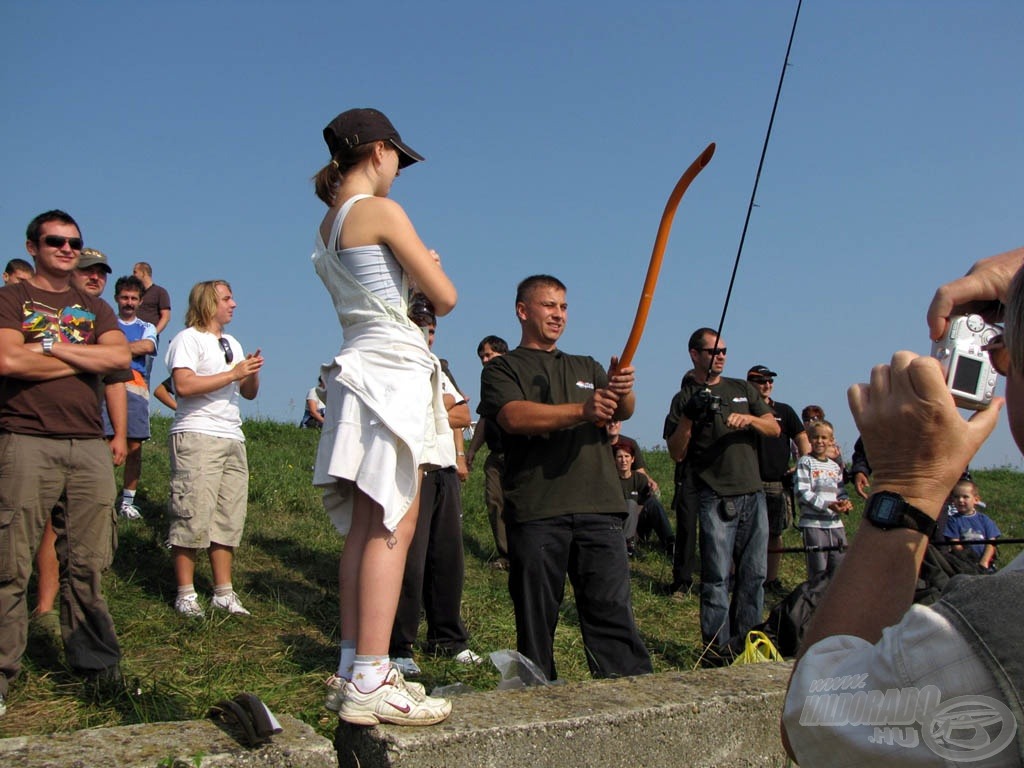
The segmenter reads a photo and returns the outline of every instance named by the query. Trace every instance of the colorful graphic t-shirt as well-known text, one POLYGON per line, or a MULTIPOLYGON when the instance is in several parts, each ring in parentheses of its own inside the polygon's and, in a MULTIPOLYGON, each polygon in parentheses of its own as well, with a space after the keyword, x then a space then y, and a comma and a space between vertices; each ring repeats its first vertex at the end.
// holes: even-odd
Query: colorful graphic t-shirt
MULTIPOLYGON (((97 438, 103 435, 99 406, 100 376, 88 372, 46 381, 32 381, 10 377, 0 378, 0 430, 15 433, 60 438, 97 438)), ((58 343, 95 344, 104 333, 120 330, 113 310, 101 299, 91 297, 72 287, 62 292, 45 291, 24 282, 0 288, 0 328, 20 331, 26 344, 38 343, 48 336, 58 343)))

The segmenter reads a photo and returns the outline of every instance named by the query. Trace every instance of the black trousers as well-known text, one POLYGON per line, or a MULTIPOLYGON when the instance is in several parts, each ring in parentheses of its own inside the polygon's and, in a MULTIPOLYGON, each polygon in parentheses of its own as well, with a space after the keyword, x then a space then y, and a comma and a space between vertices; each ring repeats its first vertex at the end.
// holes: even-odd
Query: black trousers
POLYGON ((652 672, 650 657, 636 628, 631 605, 629 572, 621 516, 610 514, 578 514, 525 522, 510 522, 508 527, 510 556, 509 589, 515 612, 518 651, 534 661, 551 681, 557 678, 553 649, 554 634, 564 593, 567 572, 573 587, 587 661, 592 676, 601 678, 642 674, 652 672))
POLYGON ((390 643, 390 655, 396 657, 411 657, 422 609, 427 621, 427 650, 453 655, 467 648, 468 634, 461 618, 461 604, 464 581, 464 554, 462 534, 461 484, 453 467, 425 473, 421 489, 419 515, 415 534, 407 557, 403 583, 390 643))
POLYGON ((673 561, 673 587, 686 586, 691 585, 697 562, 697 523, 699 515, 699 495, 691 477, 686 473, 685 480, 675 483, 675 494, 672 505, 676 515, 676 537, 673 561))

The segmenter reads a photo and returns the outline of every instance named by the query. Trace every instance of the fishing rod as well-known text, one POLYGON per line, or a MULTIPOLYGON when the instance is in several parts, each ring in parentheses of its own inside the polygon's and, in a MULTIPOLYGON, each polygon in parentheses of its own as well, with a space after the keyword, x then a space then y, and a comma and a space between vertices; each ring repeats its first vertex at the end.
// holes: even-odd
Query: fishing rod
MULTIPOLYGON (((798 0, 784 60, 770 117, 764 140, 752 190, 730 279, 712 350, 717 349, 728 309, 752 213, 755 203, 756 195, 775 119, 796 30, 801 7, 803 0, 798 0)), ((711 374, 715 357, 713 353, 708 362, 707 377, 711 374)))

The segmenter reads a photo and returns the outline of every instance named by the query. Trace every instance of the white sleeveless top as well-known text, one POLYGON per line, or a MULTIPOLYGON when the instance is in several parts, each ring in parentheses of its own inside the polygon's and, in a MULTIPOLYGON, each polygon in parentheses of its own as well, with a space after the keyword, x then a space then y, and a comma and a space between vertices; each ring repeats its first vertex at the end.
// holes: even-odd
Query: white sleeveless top
MULTIPOLYGON (((455 464, 455 447, 442 397, 440 363, 427 346, 423 333, 407 316, 408 280, 387 246, 362 246, 339 251, 325 244, 318 230, 313 260, 315 269, 331 296, 345 337, 339 353, 320 370, 326 383, 326 413, 314 470, 313 484, 324 489, 324 506, 342 534, 350 529, 354 485, 383 507, 385 527, 394 532, 417 493, 421 466, 432 468, 455 464)), ((329 243, 336 246, 343 222, 355 202, 370 195, 358 195, 346 201, 333 222, 329 243)))

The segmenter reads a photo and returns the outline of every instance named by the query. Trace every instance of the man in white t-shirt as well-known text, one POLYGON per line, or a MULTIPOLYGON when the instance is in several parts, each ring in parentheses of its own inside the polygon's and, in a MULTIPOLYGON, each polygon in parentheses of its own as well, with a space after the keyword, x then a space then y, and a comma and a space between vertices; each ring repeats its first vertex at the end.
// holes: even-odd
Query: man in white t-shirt
POLYGON ((174 608, 181 614, 199 618, 205 616, 193 584, 196 550, 207 548, 214 580, 213 607, 233 614, 248 615, 231 584, 233 553, 241 538, 247 509, 248 471, 238 396, 253 400, 259 391, 259 373, 264 361, 259 350, 246 356, 240 344, 223 330, 231 321, 236 306, 229 283, 217 280, 198 283, 190 292, 185 328, 170 343, 165 361, 171 373, 177 398, 177 408, 170 432, 170 541, 178 590, 174 608))
MULTIPOLYGON (((427 622, 427 652, 450 657, 463 664, 479 664, 483 659, 468 647, 468 633, 461 617, 461 605, 464 582, 464 551, 462 533, 461 481, 468 475, 462 430, 470 424, 470 413, 467 401, 458 388, 445 360, 441 360, 443 397, 454 439, 454 445, 444 450, 441 456, 447 456, 447 465, 426 472, 422 481, 416 531, 407 558, 400 597, 392 630, 390 649, 391 661, 408 677, 422 672, 412 656, 422 609, 427 622)), ((428 345, 433 348, 437 324, 432 322, 424 328, 428 334, 428 345)))

